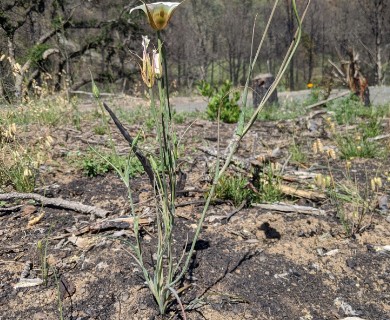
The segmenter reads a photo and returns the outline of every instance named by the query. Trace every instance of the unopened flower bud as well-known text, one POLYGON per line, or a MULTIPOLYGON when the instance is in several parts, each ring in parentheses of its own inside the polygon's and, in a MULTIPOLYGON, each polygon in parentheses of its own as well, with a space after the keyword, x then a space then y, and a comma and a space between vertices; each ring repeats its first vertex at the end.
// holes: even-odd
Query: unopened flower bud
POLYGON ((158 50, 153 50, 153 61, 154 73, 156 77, 158 79, 162 77, 162 66, 160 54, 156 51, 158 50))
POLYGON ((327 152, 328 157, 334 160, 336 159, 336 153, 334 149, 328 149, 327 152))

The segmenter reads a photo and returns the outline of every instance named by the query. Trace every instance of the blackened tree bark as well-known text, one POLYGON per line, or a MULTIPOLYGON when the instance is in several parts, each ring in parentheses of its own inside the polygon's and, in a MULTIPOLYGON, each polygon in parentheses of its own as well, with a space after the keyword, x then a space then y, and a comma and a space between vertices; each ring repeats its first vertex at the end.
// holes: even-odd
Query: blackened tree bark
MULTIPOLYGON (((295 32, 294 31, 294 13, 292 5, 291 0, 285 0, 286 6, 285 5, 287 17, 286 23, 288 39, 288 43, 292 43, 294 36, 295 32)), ((295 59, 293 58, 290 63, 289 68, 288 74, 289 84, 289 88, 291 91, 295 89, 294 77, 295 59)))

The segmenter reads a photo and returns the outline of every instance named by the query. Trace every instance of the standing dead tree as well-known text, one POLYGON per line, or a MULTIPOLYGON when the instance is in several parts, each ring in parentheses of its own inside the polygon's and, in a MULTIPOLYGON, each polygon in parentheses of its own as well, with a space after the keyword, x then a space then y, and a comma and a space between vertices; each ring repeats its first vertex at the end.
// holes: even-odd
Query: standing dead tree
POLYGON ((347 52, 348 60, 340 60, 340 67, 330 60, 328 61, 333 67, 332 73, 333 77, 344 85, 348 86, 351 92, 360 98, 361 102, 366 106, 370 106, 370 99, 368 83, 367 79, 361 71, 359 60, 359 55, 352 49, 347 52))
MULTIPOLYGON (((4 32, 7 43, 7 58, 12 70, 14 85, 14 96, 20 101, 23 96, 23 87, 25 79, 33 64, 40 60, 45 60, 51 55, 58 52, 58 50, 53 50, 47 43, 59 32, 70 24, 70 17, 41 35, 35 42, 29 53, 23 57, 24 62, 21 66, 17 61, 20 60, 17 50, 16 38, 21 34, 25 32, 25 27, 32 18, 33 14, 42 17, 45 11, 45 5, 44 1, 29 0, 22 2, 13 2, 7 1, 0 5, 0 29, 4 32)), ((31 81, 37 73, 33 72, 30 77, 31 81)), ((3 88, 2 94, 7 96, 3 88)))

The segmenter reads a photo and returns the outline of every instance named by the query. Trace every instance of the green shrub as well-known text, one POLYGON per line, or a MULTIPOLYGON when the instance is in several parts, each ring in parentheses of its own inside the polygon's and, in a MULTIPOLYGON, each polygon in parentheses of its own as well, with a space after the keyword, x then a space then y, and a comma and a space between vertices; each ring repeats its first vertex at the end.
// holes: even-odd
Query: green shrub
POLYGON ((220 179, 216 188, 215 195, 217 199, 227 200, 231 200, 235 206, 240 205, 245 199, 248 203, 257 196, 255 193, 247 187, 248 182, 247 178, 237 175, 236 176, 224 175, 220 179))
POLYGON ((368 107, 363 105, 360 101, 359 98, 352 94, 350 97, 343 99, 336 100, 329 104, 329 109, 335 113, 335 118, 338 125, 347 124, 351 125, 355 124, 361 120, 361 118, 370 119, 377 119, 385 117, 390 115, 390 105, 376 106, 372 106, 368 107))
POLYGON ((198 85, 198 89, 202 96, 207 97, 209 101, 208 100, 207 114, 210 120, 216 120, 218 117, 218 112, 220 112, 220 118, 222 122, 229 123, 236 123, 238 120, 240 112, 240 108, 238 104, 240 97, 240 93, 236 91, 232 93, 232 83, 227 80, 218 88, 212 87, 210 83, 203 81, 198 85))
POLYGON ((289 102, 284 104, 278 105, 266 105, 261 112, 258 117, 259 120, 272 121, 288 120, 297 118, 304 115, 306 111, 302 103, 297 102, 293 101, 294 102, 289 102))
POLYGON ((376 142, 372 142, 368 141, 365 137, 349 135, 340 135, 336 137, 336 142, 338 146, 342 159, 361 158, 377 158, 383 156, 383 151, 376 142))
POLYGON ((259 193, 256 200, 267 203, 272 203, 281 201, 283 195, 280 189, 280 178, 275 172, 271 164, 263 169, 263 171, 259 174, 258 179, 253 185, 257 188, 259 193))
POLYGON ((368 138, 372 138, 380 135, 383 133, 383 129, 381 125, 381 121, 375 117, 374 118, 370 118, 367 122, 359 124, 359 128, 360 130, 364 139, 368 138))
POLYGON ((303 163, 307 161, 307 157, 303 150, 301 145, 295 143, 295 140, 294 142, 289 148, 289 152, 291 155, 291 161, 295 162, 296 163, 303 163))
POLYGON ((129 174, 131 177, 135 176, 144 172, 143 168, 141 164, 137 158, 130 158, 101 150, 95 150, 91 148, 91 149, 84 153, 85 154, 70 155, 70 162, 74 163, 77 167, 83 170, 84 174, 90 177, 95 177, 99 175, 103 175, 109 172, 114 171, 114 167, 124 173, 126 167, 129 166, 129 174))
POLYGON ((253 184, 254 189, 249 188, 249 179, 240 175, 228 175, 226 174, 221 177, 217 185, 214 198, 226 200, 231 200, 235 206, 239 205, 245 200, 248 205, 253 202, 264 202, 271 203, 280 201, 282 198, 282 193, 280 190, 280 179, 275 174, 273 169, 269 166, 264 169, 264 171, 259 174, 256 180, 253 184))

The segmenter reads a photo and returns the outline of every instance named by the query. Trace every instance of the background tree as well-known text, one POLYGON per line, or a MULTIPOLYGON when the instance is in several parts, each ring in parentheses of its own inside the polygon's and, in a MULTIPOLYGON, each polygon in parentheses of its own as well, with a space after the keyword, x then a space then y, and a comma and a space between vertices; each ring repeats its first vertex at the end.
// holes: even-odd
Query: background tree
MULTIPOLYGON (((2 0, 0 4, 0 57, 5 56, 0 62, 0 96, 10 101, 15 97, 20 99, 34 80, 39 82, 42 74, 51 74, 52 83, 57 91, 69 86, 69 90, 89 90, 90 69, 95 79, 107 90, 124 91, 133 95, 135 85, 139 80, 139 72, 134 52, 140 54, 141 35, 155 36, 145 21, 136 15, 129 16, 129 7, 138 4, 138 0, 114 0, 110 1, 96 0, 2 0)), ((171 85, 181 89, 192 90, 199 81, 204 80, 217 84, 229 79, 237 86, 242 84, 248 72, 247 67, 250 60, 253 24, 256 17, 255 36, 255 46, 259 42, 274 1, 270 0, 191 0, 178 7, 182 14, 174 15, 169 29, 163 35, 170 59, 171 85)), ((388 80, 390 53, 390 4, 385 0, 313 0, 304 24, 303 40, 280 86, 293 90, 305 88, 308 82, 321 83, 329 65, 328 60, 339 61, 352 49, 359 54, 362 70, 370 85, 385 84, 388 80)), ((293 36, 295 28, 290 0, 281 0, 254 73, 275 72, 282 59, 293 36)), ((298 0, 299 11, 304 7, 306 0, 298 0)))

